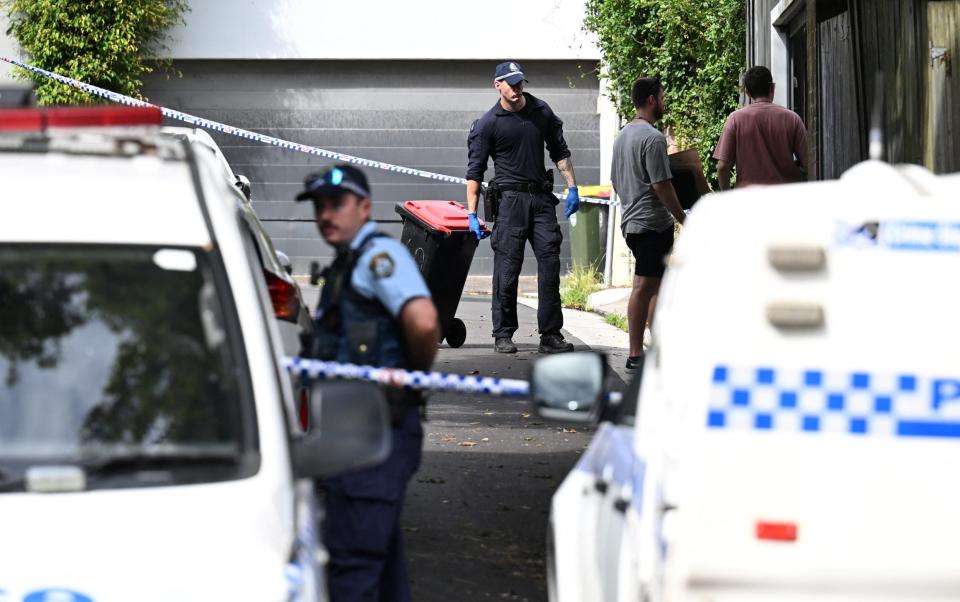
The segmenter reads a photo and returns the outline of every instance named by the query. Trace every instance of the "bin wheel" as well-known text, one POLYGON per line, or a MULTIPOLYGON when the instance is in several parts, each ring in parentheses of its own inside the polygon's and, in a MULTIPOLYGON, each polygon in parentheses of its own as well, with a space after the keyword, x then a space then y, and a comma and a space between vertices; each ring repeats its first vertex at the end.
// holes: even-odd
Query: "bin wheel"
POLYGON ((462 320, 455 318, 447 325, 443 336, 445 337, 449 346, 453 348, 460 348, 465 342, 467 333, 465 324, 462 320))

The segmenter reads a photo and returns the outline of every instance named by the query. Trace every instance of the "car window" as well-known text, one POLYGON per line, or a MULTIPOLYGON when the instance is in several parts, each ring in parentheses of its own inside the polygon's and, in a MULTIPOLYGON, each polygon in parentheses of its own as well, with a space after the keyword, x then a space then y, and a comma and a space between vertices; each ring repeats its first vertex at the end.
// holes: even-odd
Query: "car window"
POLYGON ((256 451, 256 426, 235 316, 225 302, 207 254, 199 249, 52 247, 28 245, 0 247, 0 472, 46 463, 74 463, 84 466, 104 466, 114 460, 137 459, 131 467, 161 462, 174 482, 235 478, 247 473, 256 451))

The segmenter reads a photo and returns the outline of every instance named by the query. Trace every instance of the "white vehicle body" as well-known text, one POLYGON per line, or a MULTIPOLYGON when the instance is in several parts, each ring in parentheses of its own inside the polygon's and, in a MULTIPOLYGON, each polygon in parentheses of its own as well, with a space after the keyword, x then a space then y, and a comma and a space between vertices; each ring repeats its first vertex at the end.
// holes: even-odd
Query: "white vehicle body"
POLYGON ((960 312, 960 176, 935 177, 921 168, 869 162, 854 167, 838 181, 752 188, 705 197, 695 209, 676 244, 658 302, 653 342, 640 381, 632 386, 621 409, 600 428, 587 452, 556 493, 552 504, 551 599, 555 602, 588 601, 749 602, 764 600, 960 600, 960 517, 960 360, 960 312))
POLYGON ((208 132, 199 128, 193 128, 168 126, 161 129, 163 134, 188 141, 197 155, 213 155, 215 164, 220 166, 220 171, 224 180, 230 184, 229 188, 237 200, 254 241, 261 266, 268 280, 268 287, 282 283, 296 291, 283 307, 288 315, 276 317, 284 352, 290 356, 298 355, 300 350, 300 334, 313 331, 313 324, 309 309, 306 305, 299 284, 287 270, 292 269, 289 258, 276 250, 272 241, 254 210, 249 197, 249 182, 242 176, 235 173, 218 146, 208 132), (246 194, 242 192, 243 185, 248 189, 246 194))
MULTIPOLYGON (((118 155, 77 152, 77 148, 111 147, 116 135, 109 132, 65 136, 61 151, 0 153, 3 218, 0 222, 0 251, 44 245, 77 249, 122 247, 172 249, 173 253, 217 254, 220 258, 242 338, 243 369, 255 410, 257 465, 250 475, 189 484, 111 487, 52 493, 18 490, 0 491, 0 602, 91 602, 248 600, 252 601, 325 600, 321 563, 324 553, 317 539, 318 511, 309 480, 294 477, 290 444, 296 433, 294 404, 288 379, 282 367, 282 348, 262 273, 252 258, 253 243, 244 234, 236 197, 212 155, 190 157, 184 144, 149 133, 128 135, 153 151, 118 155)), ((3 430, 0 426, 0 457, 4 456, 3 430)))

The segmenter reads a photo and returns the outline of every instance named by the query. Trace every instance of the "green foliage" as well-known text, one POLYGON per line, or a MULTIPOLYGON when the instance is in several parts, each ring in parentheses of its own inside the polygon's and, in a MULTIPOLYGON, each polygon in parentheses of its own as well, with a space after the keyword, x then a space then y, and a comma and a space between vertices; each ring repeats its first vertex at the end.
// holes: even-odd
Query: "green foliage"
MULTIPOLYGON (((0 4, 9 17, 8 34, 16 39, 33 65, 124 94, 140 98, 141 77, 158 66, 164 69, 170 68, 170 61, 157 56, 165 48, 166 32, 174 25, 183 21, 183 15, 187 8, 187 0, 86 0, 82 1, 42 0, 0 0, 0 4)), ((19 76, 35 81, 38 104, 46 105, 104 102, 89 94, 57 82, 22 71, 19 76)))
POLYGON ((560 291, 562 307, 588 311, 588 296, 599 288, 599 281, 596 271, 588 267, 577 266, 562 279, 560 291))
POLYGON ((623 314, 617 313, 610 313, 605 316, 605 321, 606 323, 626 332, 628 331, 628 323, 627 318, 623 314))
POLYGON ((610 80, 612 100, 623 118, 632 118, 635 113, 630 97, 632 83, 639 77, 659 77, 665 86, 666 108, 663 125, 671 127, 681 148, 696 147, 710 181, 715 181, 715 166, 711 158, 727 115, 738 107, 740 73, 744 66, 745 21, 743 0, 587 0, 584 28, 596 34, 603 54, 602 72, 610 80))

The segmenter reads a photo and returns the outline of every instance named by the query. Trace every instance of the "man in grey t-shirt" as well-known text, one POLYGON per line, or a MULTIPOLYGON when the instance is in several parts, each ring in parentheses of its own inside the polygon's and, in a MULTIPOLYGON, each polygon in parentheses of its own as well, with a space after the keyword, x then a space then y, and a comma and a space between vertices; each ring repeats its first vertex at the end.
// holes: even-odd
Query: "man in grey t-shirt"
POLYGON ((672 184, 665 137, 652 125, 662 117, 664 109, 664 90, 658 79, 640 78, 634 83, 631 96, 637 111, 637 117, 623 128, 615 141, 612 163, 612 183, 622 206, 622 231, 635 259, 635 273, 632 292, 628 304, 628 323, 630 347, 626 368, 633 369, 639 366, 643 358, 643 333, 648 322, 652 323, 654 307, 665 267, 664 259, 673 247, 674 220, 683 224, 685 215, 672 184))

